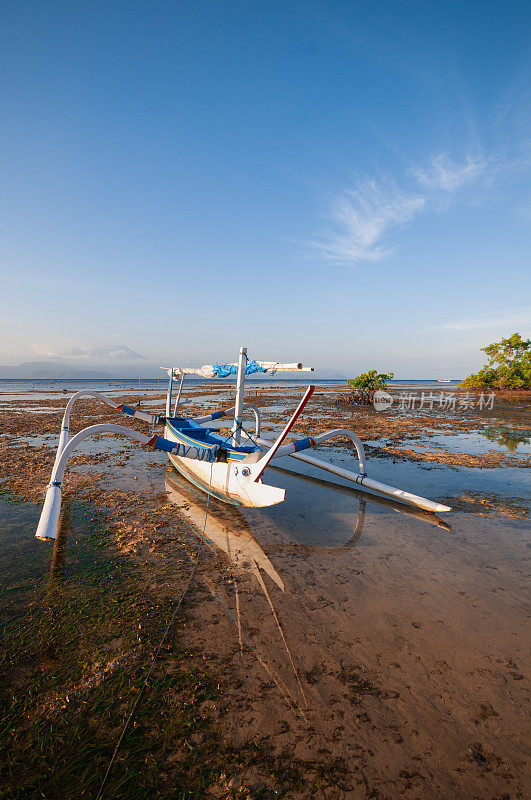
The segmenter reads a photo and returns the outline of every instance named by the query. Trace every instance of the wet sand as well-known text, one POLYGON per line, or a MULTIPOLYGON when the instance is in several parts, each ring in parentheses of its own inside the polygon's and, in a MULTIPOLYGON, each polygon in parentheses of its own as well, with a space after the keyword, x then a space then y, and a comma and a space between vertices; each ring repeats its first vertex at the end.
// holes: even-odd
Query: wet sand
POLYGON ((365 797, 368 789, 386 797, 494 797, 523 789, 522 768, 526 759, 525 725, 522 710, 527 694, 522 670, 526 662, 525 629, 526 611, 521 594, 526 578, 520 562, 525 555, 524 529, 515 523, 508 548, 506 524, 470 527, 468 518, 455 520, 451 535, 394 514, 372 514, 369 507, 361 540, 347 551, 315 547, 308 552, 280 539, 274 528, 261 527, 259 540, 281 580, 234 571, 234 588, 225 579, 208 587, 220 605, 219 611, 201 602, 194 610, 198 622, 191 634, 192 640, 216 658, 225 653, 245 675, 245 694, 233 693, 226 706, 227 728, 238 742, 249 735, 268 738, 303 760, 318 753, 345 761, 353 797, 365 797), (239 654, 235 586, 238 582, 241 625, 255 652, 239 654), (283 711, 279 710, 277 694, 283 694, 283 711))
MULTIPOLYGON (((322 390, 298 427, 297 436, 332 427, 351 427, 370 443, 368 465, 397 486, 402 473, 410 478, 409 489, 450 503, 456 510, 444 517, 451 531, 419 516, 401 513, 356 491, 298 479, 287 472, 269 470, 266 480, 288 488, 288 500, 281 506, 263 510, 235 509, 211 501, 202 566, 190 597, 191 623, 180 631, 186 646, 202 655, 223 678, 222 700, 207 705, 226 739, 239 747, 254 741, 301 764, 320 763, 334 774, 334 795, 323 788, 290 790, 287 797, 334 796, 349 798, 524 798, 526 782, 525 704, 528 692, 525 581, 527 515, 523 477, 529 458, 521 448, 469 453, 437 451, 429 442, 494 427, 524 432, 529 408, 524 400, 504 401, 489 415, 385 414, 336 406, 330 393, 322 390), (472 492, 467 482, 473 478, 481 490, 472 492)), ((167 469, 163 454, 143 452, 119 438, 105 437, 76 455, 66 481, 66 496, 102 507, 112 523, 117 547, 144 570, 146 585, 162 596, 175 599, 181 587, 167 579, 173 558, 183 564, 181 541, 192 558, 204 520, 206 501, 167 469)), ((24 402, 4 400, 0 444, 4 488, 27 500, 40 501, 54 459, 53 440, 41 440, 42 434, 57 435, 64 400, 38 398, 34 415, 23 414, 24 402)), ((262 390, 250 399, 270 411, 264 424, 273 434, 286 417, 283 409, 296 401, 277 391, 262 390)), ((275 782, 257 765, 233 777, 244 798, 275 789, 275 782)), ((93 401, 81 401, 73 419, 73 432, 92 422, 115 421, 117 416, 93 401)), ((323 457, 353 466, 352 451, 342 444, 323 448, 323 457)), ((205 392, 198 392, 187 413, 203 410, 205 392)), ((289 471, 301 465, 283 458, 281 466, 289 471)))

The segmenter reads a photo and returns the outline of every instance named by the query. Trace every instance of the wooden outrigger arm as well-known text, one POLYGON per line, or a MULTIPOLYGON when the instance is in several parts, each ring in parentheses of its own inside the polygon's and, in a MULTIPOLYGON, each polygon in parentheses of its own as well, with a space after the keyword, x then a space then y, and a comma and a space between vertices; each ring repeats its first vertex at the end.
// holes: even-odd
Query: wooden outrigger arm
MULTIPOLYGON (((318 444, 341 435, 348 435, 356 446, 360 463, 360 473, 353 472, 305 454, 295 452, 296 443, 277 450, 276 457, 289 456, 331 473, 337 476, 353 482, 366 489, 371 489, 385 496, 401 502, 407 503, 431 512, 438 513, 450 511, 450 507, 416 495, 412 493, 387 485, 369 478, 364 471, 364 455, 363 446, 357 436, 351 432, 337 429, 319 435, 313 439, 314 443, 318 444), (361 459, 359 445, 361 445, 362 458, 361 459)), ((265 458, 271 452, 269 449, 273 443, 260 437, 252 439, 267 452, 265 458)))
POLYGON ((269 468, 276 472, 292 476, 298 479, 315 485, 333 489, 333 491, 345 494, 356 498, 362 502, 373 502, 380 506, 392 509, 397 513, 419 520, 419 519, 449 532, 453 528, 445 521, 433 513, 420 508, 408 505, 402 502, 368 492, 361 489, 337 483, 320 477, 316 477, 283 467, 275 465, 269 468))
MULTIPOLYGON (((327 432, 282 446, 276 451, 275 458, 292 455, 302 450, 319 445, 333 438, 341 436, 349 438, 355 446, 359 464, 360 473, 362 476, 366 475, 365 466, 365 452, 363 444, 359 437, 353 432, 346 429, 334 429, 327 432)), ((259 445, 267 441, 259 437, 255 439, 259 445)))

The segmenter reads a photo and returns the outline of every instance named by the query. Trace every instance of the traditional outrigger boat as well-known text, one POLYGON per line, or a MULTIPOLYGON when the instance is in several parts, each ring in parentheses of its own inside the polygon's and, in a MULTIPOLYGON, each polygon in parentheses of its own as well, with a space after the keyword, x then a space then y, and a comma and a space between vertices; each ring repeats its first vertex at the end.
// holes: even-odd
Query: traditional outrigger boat
POLYGON ((165 415, 151 414, 125 405, 92 390, 83 390, 73 395, 66 407, 55 461, 36 535, 43 540, 56 539, 61 505, 61 488, 68 459, 79 443, 89 436, 107 433, 124 435, 148 447, 167 452, 171 462, 188 480, 209 494, 235 505, 262 507, 283 502, 286 490, 264 483, 262 475, 273 459, 289 456, 336 475, 386 497, 435 513, 452 510, 447 506, 368 478, 365 468, 365 454, 362 442, 354 432, 343 429, 335 429, 319 435, 284 444, 285 440, 315 389, 312 384, 308 387, 298 406, 276 440, 272 442, 261 437, 261 412, 254 404, 244 402, 245 378, 253 373, 308 372, 314 370, 299 363, 283 364, 276 362, 249 361, 246 347, 241 347, 238 362, 224 365, 206 365, 198 369, 181 367, 167 369, 169 380, 166 401, 165 415), (186 401, 181 396, 186 375, 193 375, 205 378, 225 378, 236 374, 236 401, 233 407, 195 418, 183 417, 177 414, 186 401), (111 424, 92 425, 70 438, 69 425, 71 409, 78 398, 88 396, 100 400, 126 415, 152 425, 152 435, 142 434, 133 429, 111 424), (360 472, 353 472, 300 452, 337 437, 348 437, 355 445, 360 472), (208 423, 233 415, 230 436, 224 437, 208 423), (251 433, 243 428, 243 414, 251 410, 255 419, 255 431, 251 433), (164 423, 164 436, 155 435, 154 427, 164 423), (174 381, 180 381, 178 393, 172 407, 174 381))

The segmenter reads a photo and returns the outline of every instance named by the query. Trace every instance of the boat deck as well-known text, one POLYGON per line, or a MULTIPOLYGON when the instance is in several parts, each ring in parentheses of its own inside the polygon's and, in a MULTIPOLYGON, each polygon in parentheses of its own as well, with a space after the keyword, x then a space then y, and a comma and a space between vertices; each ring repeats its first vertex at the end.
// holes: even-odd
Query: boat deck
POLYGON ((204 427, 193 420, 188 418, 175 417, 166 419, 166 423, 171 432, 184 443, 190 445, 199 445, 202 447, 209 447, 218 446, 223 447, 232 452, 242 454, 245 456, 251 453, 259 452, 260 448, 256 445, 242 445, 236 446, 231 443, 230 437, 221 436, 215 429, 204 427))

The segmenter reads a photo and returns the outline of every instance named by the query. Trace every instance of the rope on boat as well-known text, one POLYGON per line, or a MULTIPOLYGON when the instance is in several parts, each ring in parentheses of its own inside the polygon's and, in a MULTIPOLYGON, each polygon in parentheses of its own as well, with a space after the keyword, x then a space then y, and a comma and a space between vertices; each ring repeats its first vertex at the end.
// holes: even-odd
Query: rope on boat
POLYGON ((174 622, 185 596, 189 589, 196 572, 202 550, 206 529, 209 511, 210 499, 210 493, 212 481, 213 466, 213 462, 211 462, 210 477, 205 514, 205 518, 195 561, 186 585, 175 605, 163 635, 157 647, 147 675, 142 685, 128 717, 127 718, 117 743, 96 797, 96 800, 100 799, 121 745, 141 699, 146 689, 161 649, 174 622))

